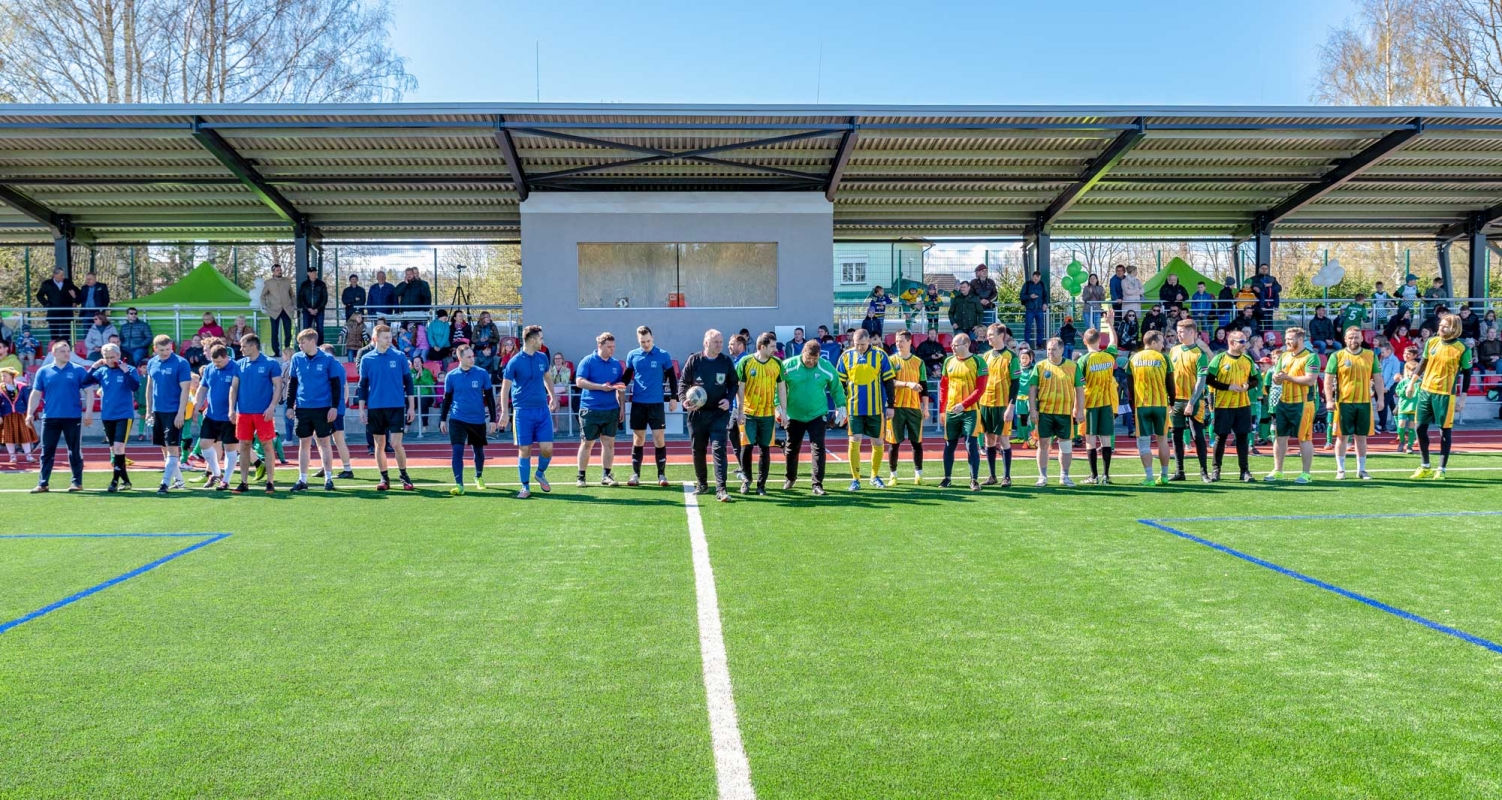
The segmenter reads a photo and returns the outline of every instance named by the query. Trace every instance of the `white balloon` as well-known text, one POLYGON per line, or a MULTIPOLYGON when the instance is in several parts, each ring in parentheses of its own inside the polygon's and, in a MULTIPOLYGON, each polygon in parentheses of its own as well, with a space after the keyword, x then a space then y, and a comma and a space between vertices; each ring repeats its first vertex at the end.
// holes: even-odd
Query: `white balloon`
POLYGON ((1338 259, 1330 259, 1311 279, 1312 284, 1318 287, 1329 287, 1340 283, 1346 273, 1338 259))
POLYGON ((256 278, 253 283, 253 287, 250 293, 250 308, 257 310, 264 310, 261 303, 261 299, 265 282, 264 278, 256 278))

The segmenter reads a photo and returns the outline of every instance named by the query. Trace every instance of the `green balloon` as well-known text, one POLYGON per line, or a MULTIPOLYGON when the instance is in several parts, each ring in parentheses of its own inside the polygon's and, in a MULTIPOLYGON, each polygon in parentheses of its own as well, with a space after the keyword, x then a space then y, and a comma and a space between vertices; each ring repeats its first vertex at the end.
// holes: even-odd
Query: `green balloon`
POLYGON ((1083 280, 1087 274, 1078 260, 1074 260, 1066 267, 1066 274, 1078 280, 1083 280))
POLYGON ((1066 277, 1061 282, 1062 287, 1072 296, 1078 296, 1081 292, 1082 286, 1080 282, 1071 277, 1066 277))

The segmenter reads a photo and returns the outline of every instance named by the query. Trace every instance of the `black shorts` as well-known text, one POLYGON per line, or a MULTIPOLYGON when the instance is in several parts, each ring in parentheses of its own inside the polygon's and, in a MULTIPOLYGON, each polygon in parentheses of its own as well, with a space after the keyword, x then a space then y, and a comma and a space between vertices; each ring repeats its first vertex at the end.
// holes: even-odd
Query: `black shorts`
POLYGON ((650 429, 662 431, 665 427, 665 402, 656 403, 632 403, 629 414, 630 431, 641 431, 650 429))
POLYGON ((1252 428, 1252 415, 1250 406, 1235 408, 1219 408, 1214 411, 1214 424, 1216 435, 1222 437, 1234 434, 1249 434, 1252 428))
POLYGON ((153 445, 160 447, 181 447, 183 429, 175 426, 172 423, 173 418, 162 414, 156 414, 153 428, 152 439, 153 445))
POLYGON ((235 425, 227 420, 221 421, 205 417, 200 425, 199 436, 200 440, 207 441, 215 441, 227 444, 239 444, 235 432, 235 425))
POLYGON ((121 419, 119 420, 106 420, 102 421, 106 442, 111 445, 127 443, 132 419, 121 419))
POLYGON ((332 424, 332 432, 341 432, 345 431, 345 425, 346 415, 342 414, 338 414, 332 424))
POLYGON ((367 411, 368 418, 367 431, 373 436, 383 436, 403 433, 405 421, 405 408, 372 408, 367 411))
POLYGON ((472 423, 449 419, 448 424, 449 438, 451 445, 468 445, 474 447, 483 447, 487 442, 487 425, 472 423))
POLYGON ((615 437, 619 429, 620 409, 603 410, 585 410, 580 413, 582 433, 584 440, 591 441, 604 437, 609 438, 615 437))
POLYGON ((306 439, 311 437, 326 438, 331 435, 333 428, 333 423, 328 420, 329 407, 311 408, 296 407, 295 412, 296 423, 295 434, 299 439, 306 439))

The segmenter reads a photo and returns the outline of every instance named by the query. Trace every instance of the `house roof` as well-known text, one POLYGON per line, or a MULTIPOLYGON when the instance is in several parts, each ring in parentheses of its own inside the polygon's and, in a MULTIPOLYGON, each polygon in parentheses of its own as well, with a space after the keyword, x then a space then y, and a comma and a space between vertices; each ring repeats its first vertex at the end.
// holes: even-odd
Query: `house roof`
POLYGON ((1016 236, 1040 227, 1065 236, 1245 236, 1260 218, 1280 236, 1361 237, 1459 235, 1457 227, 1502 219, 1502 110, 1467 108, 1193 107, 572 105, 463 103, 453 104, 182 105, 13 105, 0 107, 0 240, 42 241, 64 226, 101 241, 286 239, 299 222, 337 240, 516 239, 520 204, 533 191, 804 191, 825 193, 832 201, 837 238, 1016 236))

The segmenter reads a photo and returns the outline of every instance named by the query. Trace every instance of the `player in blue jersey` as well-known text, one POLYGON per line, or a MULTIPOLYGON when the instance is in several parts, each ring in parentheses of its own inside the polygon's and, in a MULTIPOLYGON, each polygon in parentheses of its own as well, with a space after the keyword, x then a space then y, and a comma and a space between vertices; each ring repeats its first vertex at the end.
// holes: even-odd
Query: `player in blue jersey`
POLYGON ((318 332, 310 328, 302 331, 297 335, 298 352, 293 355, 289 363, 287 418, 296 420, 295 433, 299 440, 299 479, 292 489, 293 493, 308 491, 307 479, 311 446, 316 442, 326 477, 324 484, 325 491, 333 491, 332 461, 329 441, 337 415, 335 404, 343 395, 346 376, 342 365, 333 357, 318 348, 318 332))
POLYGON ((235 434, 239 444, 241 477, 234 493, 243 493, 248 490, 247 480, 252 458, 254 440, 259 439, 265 453, 264 466, 266 473, 265 491, 269 494, 274 492, 275 459, 272 452, 276 445, 275 410, 282 393, 283 374, 280 362, 265 355, 261 350, 261 341, 256 334, 247 334, 240 339, 242 358, 237 361, 241 378, 233 390, 232 412, 235 422, 235 434))
POLYGON ((392 332, 388 325, 377 325, 374 330, 374 348, 359 360, 359 397, 362 419, 373 438, 376 462, 381 478, 376 491, 388 491, 390 484, 385 449, 388 438, 395 453, 402 488, 410 492, 415 488, 407 472, 406 455, 402 441, 405 425, 414 421, 416 412, 416 394, 410 364, 403 353, 392 346, 392 332))
POLYGON ((135 413, 135 393, 141 384, 138 371, 124 362, 121 349, 118 344, 108 343, 101 348, 102 359, 93 366, 91 373, 99 387, 101 418, 107 443, 111 447, 112 477, 106 491, 111 493, 132 488, 128 474, 125 453, 130 429, 135 413))
POLYGON ((234 465, 232 461, 224 464, 224 471, 221 475, 220 449, 222 444, 225 450, 238 444, 231 418, 233 409, 231 401, 239 382, 239 367, 230 357, 230 350, 223 344, 214 344, 209 353, 210 363, 202 367, 197 397, 194 404, 195 414, 202 416, 199 425, 199 440, 210 477, 204 487, 223 491, 229 488, 228 476, 233 473, 234 465))
POLYGON ((615 438, 624 419, 625 365, 614 357, 615 337, 611 332, 603 332, 596 337, 597 350, 581 360, 577 368, 576 385, 581 391, 581 438, 577 460, 577 484, 581 489, 587 485, 586 471, 596 441, 602 441, 601 452, 603 472, 601 486, 615 486, 616 482, 612 474, 615 438))
POLYGON ((92 417, 92 398, 85 398, 84 390, 96 381, 86 369, 71 362, 72 351, 67 340, 58 340, 53 343, 51 351, 54 361, 40 368, 33 377, 25 422, 29 426, 34 426, 39 405, 45 398, 46 406, 42 418, 42 457, 38 484, 31 493, 49 492, 49 482, 58 443, 61 438, 68 450, 71 479, 68 492, 81 492, 84 466, 80 439, 81 427, 89 425, 92 417))
POLYGON ((523 348, 505 366, 499 401, 498 424, 503 431, 512 422, 510 409, 515 407, 514 440, 518 448, 519 470, 522 486, 517 499, 530 498, 531 450, 535 443, 541 451, 536 475, 540 489, 546 493, 551 489, 545 474, 553 454, 553 434, 552 413, 558 409, 558 402, 546 380, 551 359, 541 351, 543 343, 543 328, 532 324, 523 329, 523 348))
POLYGON ((451 464, 455 483, 450 495, 459 496, 465 494, 464 477, 464 449, 466 444, 473 450, 475 469, 475 488, 482 491, 486 488, 483 478, 486 438, 496 429, 496 400, 489 371, 476 367, 473 348, 467 344, 461 344, 454 349, 459 361, 458 365, 444 376, 444 393, 440 414, 439 431, 449 435, 452 452, 451 464))
POLYGON ((629 385, 630 395, 629 421, 633 439, 632 460, 632 474, 626 485, 639 486, 647 431, 651 428, 659 487, 669 486, 666 475, 667 455, 665 436, 665 406, 677 412, 678 379, 671 356, 665 351, 655 346, 653 333, 648 326, 640 326, 637 330, 638 348, 630 352, 626 359, 626 372, 622 379, 629 385))
POLYGON ((165 497, 169 488, 179 489, 184 487, 181 469, 181 448, 193 372, 187 360, 175 353, 172 338, 159 334, 153 341, 154 355, 148 362, 146 372, 147 423, 153 430, 153 444, 161 448, 164 458, 163 479, 156 493, 165 497))
MULTIPOLYGON (((330 439, 331 457, 337 456, 341 464, 341 470, 336 478, 342 480, 349 480, 354 478, 346 435, 345 423, 349 401, 349 383, 346 379, 342 384, 341 393, 335 406, 337 412, 330 439)), ((326 342, 319 347, 325 353, 336 358, 334 345, 326 342)), ((327 475, 321 468, 314 476, 322 479, 327 475)))

